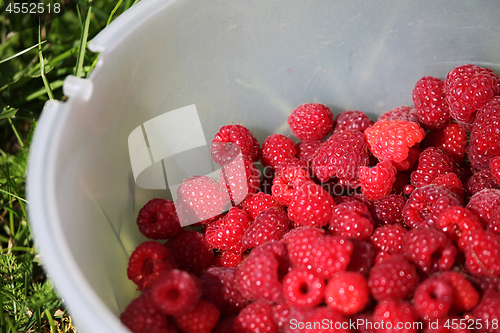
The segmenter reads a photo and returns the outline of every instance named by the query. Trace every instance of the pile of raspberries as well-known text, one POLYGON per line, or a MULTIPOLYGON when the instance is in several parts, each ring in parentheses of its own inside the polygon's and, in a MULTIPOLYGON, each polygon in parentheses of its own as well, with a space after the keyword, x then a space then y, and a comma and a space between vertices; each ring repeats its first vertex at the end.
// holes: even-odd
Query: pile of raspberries
POLYGON ((206 176, 195 176, 185 179, 178 189, 177 197, 200 222, 186 227, 175 203, 166 199, 152 199, 140 211, 137 218, 138 229, 150 240, 140 244, 130 256, 127 274, 141 292, 120 315, 121 322, 135 333, 249 333, 274 332, 445 333, 500 332, 500 79, 491 69, 469 64, 453 68, 444 81, 427 75, 416 83, 412 96, 414 106, 400 106, 381 115, 375 122, 360 111, 344 111, 335 117, 327 106, 315 103, 301 105, 291 112, 287 122, 298 143, 281 134, 272 134, 260 144, 245 126, 232 124, 224 126, 215 135, 211 145, 212 159, 223 167, 218 181, 206 176), (231 143, 239 147, 244 168, 234 168, 222 143, 231 143))

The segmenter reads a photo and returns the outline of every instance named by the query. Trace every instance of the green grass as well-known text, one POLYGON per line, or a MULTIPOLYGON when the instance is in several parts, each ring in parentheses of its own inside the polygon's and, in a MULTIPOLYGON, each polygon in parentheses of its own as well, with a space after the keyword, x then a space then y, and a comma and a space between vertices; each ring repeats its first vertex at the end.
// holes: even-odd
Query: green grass
MULTIPOLYGON (((20 23, 10 21, 4 13, 0 13, 0 219, 0 333, 17 332, 76 332, 62 303, 46 276, 36 251, 26 211, 29 204, 25 198, 25 188, 26 170, 31 140, 39 116, 45 102, 49 99, 65 100, 62 91, 62 83, 67 75, 75 75, 79 77, 87 77, 96 64, 98 55, 92 53, 87 50, 88 41, 120 14, 138 1, 131 0, 81 0, 75 9, 47 23, 41 23, 36 27, 19 32, 11 31, 10 27, 20 23)), ((22 20, 22 16, 11 16, 10 20, 22 20)), ((5 0, 0 0, 1 9, 5 0)))

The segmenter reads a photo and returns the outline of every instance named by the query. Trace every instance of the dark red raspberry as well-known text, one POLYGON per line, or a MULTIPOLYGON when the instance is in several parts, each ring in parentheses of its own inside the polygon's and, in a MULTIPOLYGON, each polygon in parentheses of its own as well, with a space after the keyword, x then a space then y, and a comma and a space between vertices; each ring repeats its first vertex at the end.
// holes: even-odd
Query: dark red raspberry
POLYGON ((498 186, 499 184, 500 186, 500 155, 498 156, 496 156, 490 160, 489 166, 491 171, 492 178, 498 186))
POLYGON ((454 173, 447 173, 438 176, 433 180, 432 184, 434 185, 441 186, 447 189, 453 193, 459 198, 463 200, 464 196, 464 192, 463 185, 461 181, 458 176, 454 173))
POLYGON ((422 226, 437 227, 436 222, 440 213, 450 206, 461 205, 460 201, 453 193, 441 186, 431 185, 427 185, 416 189, 413 191, 403 207, 403 212, 404 222, 407 226, 412 228, 422 226))
POLYGON ((296 155, 296 150, 294 142, 289 138, 281 134, 272 134, 263 142, 262 147, 262 154, 261 159, 264 165, 274 168, 278 166, 282 163, 292 160, 296 155))
POLYGON ((278 301, 282 296, 282 286, 280 282, 280 261, 284 261, 283 256, 287 256, 285 247, 282 243, 276 242, 270 242, 255 248, 238 267, 236 273, 235 282, 244 297, 250 300, 255 300, 271 302, 278 301), (282 253, 277 253, 268 247, 270 243, 277 251, 282 253))
POLYGON ((376 228, 372 235, 370 239, 372 243, 377 251, 381 251, 393 254, 403 254, 403 239, 407 232, 407 230, 400 225, 387 225, 376 228))
POLYGON ((484 170, 489 168, 489 162, 494 157, 500 155, 500 96, 496 96, 482 107, 477 113, 473 126, 470 138, 469 153, 469 159, 474 167, 484 170))
POLYGON ((420 153, 417 169, 411 173, 411 184, 417 188, 427 185, 432 184, 437 176, 455 172, 453 159, 442 150, 434 147, 429 147, 420 153))
POLYGON ((486 170, 484 171, 479 171, 475 173, 467 180, 465 184, 465 188, 469 196, 471 196, 482 190, 487 189, 498 189, 500 188, 495 182, 492 177, 491 173, 486 170))
POLYGON ((411 304, 405 301, 391 300, 385 300, 377 304, 375 308, 373 316, 373 323, 379 323, 379 328, 377 329, 375 325, 375 333, 417 333, 419 325, 417 321, 418 318, 411 304), (384 325, 380 324, 384 321, 384 325))
POLYGON ((249 219, 247 214, 244 210, 234 207, 232 207, 226 215, 215 221, 208 224, 205 233, 205 237, 207 241, 213 248, 226 250, 235 247, 242 247, 242 240, 249 225, 249 219))
POLYGON ((244 210, 254 219, 256 217, 262 212, 268 209, 273 207, 278 208, 283 208, 283 206, 277 202, 275 198, 272 197, 272 195, 263 193, 264 192, 259 192, 244 200, 241 205, 244 210))
POLYGON ((312 308, 317 306, 323 301, 325 285, 325 280, 321 277, 313 272, 310 271, 305 268, 294 268, 285 275, 283 282, 283 295, 285 300, 291 307, 306 308, 312 308))
POLYGON ((307 267, 310 263, 312 259, 311 256, 311 251, 312 247, 318 240, 324 236, 325 232, 323 229, 312 227, 301 227, 293 229, 284 236, 283 240, 286 245, 288 252, 289 258, 293 265, 298 266, 302 266, 307 267))
POLYGON ((346 271, 353 251, 353 246, 352 242, 342 237, 329 235, 325 235, 314 242, 311 247, 310 253, 310 257, 306 265, 315 272, 326 279, 330 278, 337 272, 346 271))
POLYGON ((280 203, 284 205, 289 206, 294 193, 297 188, 304 183, 311 180, 308 170, 296 164, 291 164, 284 162, 277 168, 275 177, 273 181, 272 190, 272 194, 275 199, 280 203))
POLYGON ((222 166, 227 164, 228 161, 235 157, 232 145, 223 143, 229 143, 236 144, 240 149, 242 155, 254 162, 258 160, 260 153, 260 147, 258 142, 256 139, 247 128, 238 124, 230 125, 222 126, 215 135, 211 145, 211 155, 213 160, 218 164, 222 166), (228 153, 228 149, 233 151, 229 152, 228 153))
POLYGON ((485 189, 478 192, 471 197, 466 207, 468 209, 476 216, 484 227, 488 225, 495 215, 497 215, 500 211, 500 189, 485 189))
POLYGON ((302 183, 295 191, 288 208, 288 217, 293 221, 301 225, 310 226, 325 226, 329 221, 332 214, 332 209, 335 204, 333 199, 323 188, 312 181, 307 181, 309 182, 302 183))
POLYGON ((403 256, 397 255, 393 255, 379 263, 375 264, 372 269, 369 276, 368 285, 374 298, 380 301, 391 298, 396 299, 404 299, 412 295, 413 292, 418 283, 418 276, 414 265, 407 261, 403 256))
POLYGON ((263 193, 271 195, 272 194, 271 187, 272 189, 272 184, 274 177, 274 171, 275 170, 268 166, 264 168, 262 172, 262 178, 260 186, 260 191, 264 192, 263 193))
POLYGON ((248 302, 239 291, 235 283, 236 268, 215 267, 211 267, 204 272, 200 278, 201 287, 202 287, 203 298, 215 304, 219 309, 223 315, 236 314, 248 304, 248 302))
POLYGON ((472 123, 475 112, 496 95, 500 94, 500 84, 498 76, 489 68, 482 68, 475 65, 467 64, 455 68, 448 73, 445 82, 445 90, 447 95, 447 99, 450 109, 450 114, 455 120, 467 123, 472 123))
POLYGON ((405 121, 418 123, 419 121, 418 115, 416 109, 409 106, 400 106, 395 108, 390 111, 388 111, 381 115, 378 119, 378 121, 385 120, 403 120, 405 121))
POLYGON ((222 317, 217 324, 212 333, 235 333, 232 328, 235 320, 236 316, 230 316, 226 317, 222 317))
POLYGON ((454 161, 459 163, 463 161, 467 152, 468 137, 467 132, 454 122, 452 122, 445 125, 443 128, 434 130, 429 132, 421 143, 422 148, 434 147, 438 148, 446 152, 454 161))
POLYGON ((447 282, 452 286, 453 290, 453 302, 452 309, 460 313, 469 311, 473 309, 477 304, 479 300, 479 294, 472 284, 472 283, 468 281, 464 275, 458 272, 452 271, 447 272, 439 276, 439 279, 445 280, 447 282))
POLYGON ((360 272, 340 272, 334 276, 329 280, 325 290, 325 301, 328 306, 344 315, 352 315, 361 312, 367 304, 370 298, 370 293, 366 279, 360 272))
POLYGON ((364 112, 360 111, 355 111, 347 110, 337 115, 334 121, 334 132, 340 131, 347 130, 357 130, 362 132, 374 123, 364 112))
POLYGON ((176 211, 174 203, 169 200, 156 198, 151 200, 142 207, 138 214, 137 220, 137 224, 141 233, 148 238, 153 239, 165 239, 173 237, 176 235, 180 228, 180 223, 176 211))
POLYGON ((259 190, 260 180, 260 172, 249 158, 243 158, 241 155, 227 164, 220 170, 219 180, 220 188, 222 189, 226 188, 230 199, 234 204, 238 204, 244 200, 249 194, 254 194, 259 190))
POLYGON ((377 200, 387 195, 389 195, 396 180, 397 169, 388 161, 383 161, 378 163, 375 167, 370 168, 365 166, 360 167, 359 172, 359 178, 361 185, 361 191, 369 200, 377 200))
POLYGON ((291 225, 286 212, 279 208, 271 208, 258 215, 245 232, 242 243, 245 248, 253 248, 257 246, 273 240, 279 241, 290 228, 291 225))
POLYGON ((314 155, 319 148, 323 143, 321 140, 313 140, 315 141, 301 142, 296 144, 297 156, 298 159, 304 160, 308 162, 312 162, 314 155))
POLYGON ((144 290, 150 288, 155 280, 163 273, 176 267, 176 262, 171 252, 165 246, 154 241, 146 241, 138 246, 132 253, 129 259, 127 270, 127 277, 137 285, 139 290, 144 290))
POLYGON ((255 302, 248 305, 238 314, 233 323, 232 330, 235 333, 274 333, 278 331, 277 326, 273 320, 272 306, 270 304, 262 302, 255 302))
POLYGON ((215 255, 214 266, 217 267, 224 267, 228 268, 233 267, 237 267, 244 258, 244 248, 235 248, 237 249, 224 250, 220 251, 215 255))
POLYGON ((378 200, 374 202, 371 210, 371 214, 376 224, 380 225, 391 224, 398 224, 402 223, 403 219, 402 210, 404 205, 406 201, 402 195, 394 194, 390 194, 392 195, 385 196, 378 200))
POLYGON ((416 265, 419 269, 425 273, 432 273, 436 271, 446 271, 450 270, 454 263, 457 250, 450 238, 442 231, 432 228, 421 227, 421 228, 411 229, 405 236, 403 242, 403 248, 407 259, 416 265))
POLYGON ((154 306, 149 292, 143 292, 140 296, 132 300, 127 306, 124 312, 120 316, 120 321, 134 333, 140 333, 158 328, 164 329, 168 327, 167 317, 154 306))
POLYGON ((180 220, 182 225, 188 225, 212 218, 220 214, 229 206, 230 202, 225 189, 221 189, 218 182, 207 176, 193 176, 184 180, 177 190, 177 197, 175 204, 178 211, 180 220))
POLYGON ((195 307, 188 311, 174 318, 176 322, 182 332, 189 333, 208 333, 212 332, 218 321, 220 316, 220 312, 214 304, 210 302, 203 300, 199 300, 195 307))
POLYGON ((420 79, 416 84, 413 90, 413 100, 419 119, 419 123, 423 125, 424 128, 429 129, 441 128, 450 118, 449 107, 446 98, 446 93, 444 89, 444 81, 438 78, 427 76, 420 79))
POLYGON ((418 123, 401 120, 378 120, 373 126, 366 129, 364 133, 371 153, 380 160, 388 160, 397 162, 401 162, 407 158, 409 153, 409 148, 422 141, 425 135, 425 132, 418 123))
POLYGON ((339 204, 333 208, 332 215, 330 219, 330 224, 329 229, 333 235, 334 234, 349 238, 367 239, 372 234, 374 226, 373 220, 367 206, 358 201, 354 201, 350 202, 344 202, 339 204))
POLYGON ((359 272, 365 275, 368 275, 374 261, 375 256, 375 252, 374 247, 371 242, 363 241, 355 238, 351 238, 350 241, 353 245, 353 250, 349 264, 347 270, 354 272, 359 272))
POLYGON ((273 306, 272 310, 273 318, 274 323, 278 326, 278 332, 285 331, 289 328, 289 324, 291 308, 287 303, 283 302, 279 302, 274 305, 273 306))
POLYGON ((496 292, 491 290, 484 294, 480 302, 474 309, 472 313, 477 320, 482 323, 482 327, 477 329, 478 332, 499 333, 500 331, 500 292, 496 292), (486 323, 486 322, 488 322, 488 328, 486 323))
POLYGON ((448 314, 454 300, 453 297, 453 287, 446 281, 438 277, 431 277, 419 284, 415 291, 414 300, 414 308, 422 320, 435 320, 443 317, 448 314))
POLYGON ((486 231, 481 229, 470 232, 464 244, 460 244, 465 248, 466 263, 467 268, 473 273, 477 275, 500 275, 500 235, 497 234, 491 231, 486 231))
POLYGON ((193 308, 197 303, 201 295, 201 286, 198 279, 185 271, 174 269, 165 273, 156 280, 151 290, 151 294, 153 302, 157 308, 165 314, 177 316, 193 308))
POLYGON ((467 237, 467 234, 474 230, 482 228, 480 223, 473 213, 469 210, 463 207, 459 206, 450 206, 441 213, 438 217, 436 224, 438 228, 442 230, 447 234, 449 238, 456 241, 462 237, 467 237))
POLYGON ((327 106, 317 103, 310 103, 301 105, 292 111, 287 120, 293 134, 301 141, 307 141, 320 140, 327 136, 331 132, 333 125, 333 114, 327 106))
POLYGON ((201 275, 203 271, 204 271, 214 263, 214 253, 211 247, 204 237, 204 235, 198 232, 185 230, 174 238, 170 240, 165 244, 172 254, 180 269, 184 270, 197 275, 201 275))
POLYGON ((369 160, 368 147, 364 135, 360 131, 354 130, 347 130, 334 133, 317 151, 313 159, 312 165, 314 174, 320 181, 325 182, 334 177, 344 180, 352 180, 357 179, 358 169, 362 166, 368 165, 369 160))

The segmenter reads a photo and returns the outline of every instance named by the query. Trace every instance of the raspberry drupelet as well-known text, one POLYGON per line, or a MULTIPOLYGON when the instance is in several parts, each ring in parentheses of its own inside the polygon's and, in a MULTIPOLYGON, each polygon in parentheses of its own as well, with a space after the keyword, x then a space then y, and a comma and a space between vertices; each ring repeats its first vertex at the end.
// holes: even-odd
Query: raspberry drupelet
POLYGON ((211 155, 213 160, 220 165, 226 165, 228 161, 235 157, 232 145, 226 145, 223 143, 229 143, 236 144, 240 149, 242 155, 248 158, 254 163, 258 160, 260 153, 260 146, 257 140, 247 128, 238 124, 230 125, 222 126, 213 138, 211 145, 211 155), (226 151, 228 149, 232 150, 230 152, 226 151))
POLYGON ((300 140, 304 142, 309 141, 320 140, 327 136, 331 132, 333 125, 333 114, 327 106, 317 103, 310 103, 301 105, 292 111, 288 119, 288 123, 293 134, 300 140))
POLYGON ((419 122, 426 129, 431 129, 441 128, 450 118, 449 107, 446 98, 446 93, 444 88, 445 84, 443 80, 431 76, 427 76, 420 79, 416 84, 413 90, 413 101, 418 114, 419 122))

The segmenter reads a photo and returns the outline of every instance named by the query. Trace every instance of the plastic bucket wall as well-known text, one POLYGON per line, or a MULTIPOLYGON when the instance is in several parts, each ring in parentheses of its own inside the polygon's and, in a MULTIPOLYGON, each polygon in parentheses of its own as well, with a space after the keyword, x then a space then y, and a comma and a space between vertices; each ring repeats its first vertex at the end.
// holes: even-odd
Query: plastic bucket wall
POLYGON ((100 55, 97 67, 88 80, 68 78, 63 89, 70 98, 65 102, 48 102, 40 120, 32 148, 28 174, 29 214, 37 244, 49 274, 82 332, 126 332, 119 322, 118 315, 136 294, 135 285, 126 278, 127 257, 143 239, 134 222, 138 211, 151 197, 169 197, 168 190, 144 190, 135 184, 129 156, 128 136, 137 127, 154 117, 195 103, 208 143, 220 126, 233 122, 242 123, 255 132, 260 141, 273 132, 289 134, 285 119, 293 108, 305 102, 320 102, 329 105, 335 113, 348 109, 365 111, 373 117, 396 106, 412 104, 411 93, 416 81, 426 74, 443 78, 456 65, 473 63, 499 71, 500 45, 498 40, 500 8, 495 1, 357 1, 273 1, 261 0, 233 1, 143 0, 116 20, 90 43, 89 48, 100 55))

